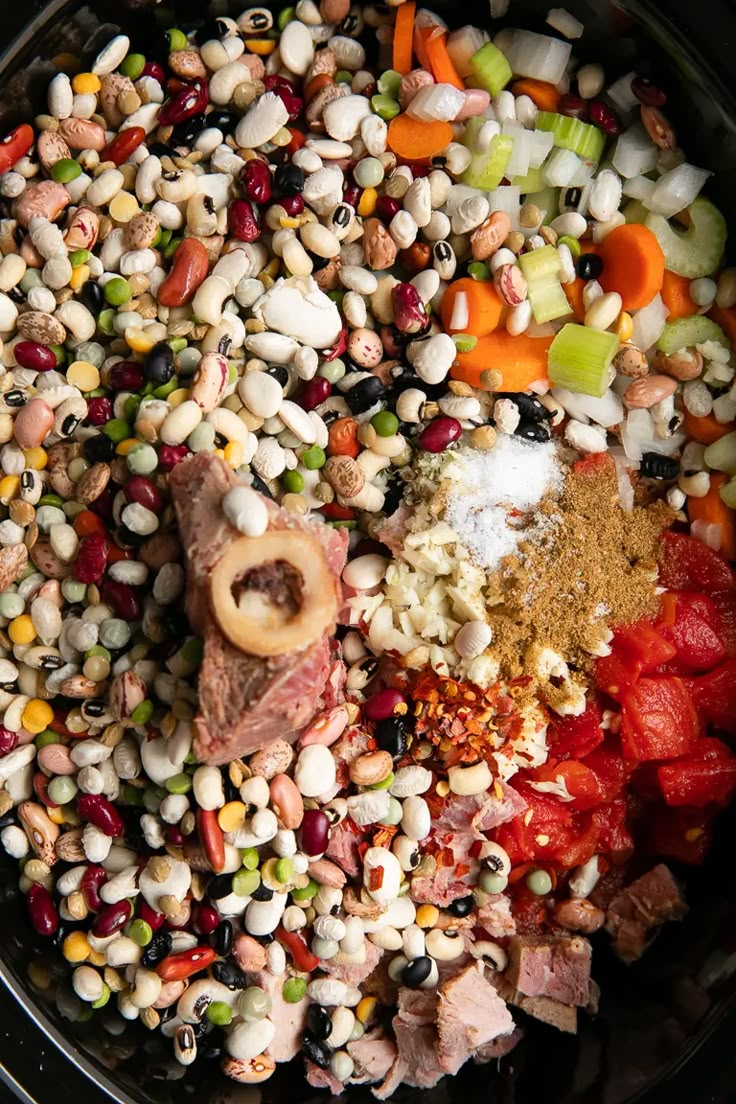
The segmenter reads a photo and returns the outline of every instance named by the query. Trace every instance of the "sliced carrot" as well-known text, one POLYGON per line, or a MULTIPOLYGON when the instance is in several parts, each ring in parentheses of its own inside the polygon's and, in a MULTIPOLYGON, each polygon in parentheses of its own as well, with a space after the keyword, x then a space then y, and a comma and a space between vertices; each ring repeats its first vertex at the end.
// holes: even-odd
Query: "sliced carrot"
POLYGON ((704 445, 710 445, 728 433, 736 430, 736 422, 729 423, 724 425, 718 422, 712 414, 698 417, 690 414, 685 407, 683 427, 688 437, 704 445))
POLYGON ((709 317, 721 327, 733 346, 736 346, 736 308, 720 308, 714 305, 708 312, 709 317))
POLYGON ((481 373, 486 369, 496 369, 502 374, 502 389, 515 392, 527 390, 532 383, 547 380, 547 369, 548 351, 553 339, 549 337, 539 338, 529 338, 524 335, 512 336, 500 329, 479 339, 474 349, 467 353, 459 353, 451 372, 452 378, 466 382, 471 386, 479 387, 481 373))
POLYGON ((687 510, 691 522, 698 520, 711 524, 721 525, 721 551, 730 560, 736 559, 736 513, 724 503, 720 496, 720 488, 730 481, 730 476, 725 473, 711 472, 709 492, 703 497, 688 497, 687 510))
POLYGON ((469 277, 465 277, 451 283, 447 288, 442 298, 440 312, 443 325, 448 333, 467 333, 477 337, 485 336, 495 330, 501 319, 503 308, 503 303, 496 291, 492 281, 476 281, 469 277), (458 294, 465 294, 468 311, 468 322, 464 326, 451 328, 451 324, 455 300, 458 294))
POLYGON ((453 139, 453 132, 450 123, 441 121, 420 122, 403 113, 397 116, 389 122, 388 137, 389 148, 400 158, 405 161, 424 161, 436 155, 448 146, 453 139))
POLYGON ((416 9, 416 3, 412 0, 404 0, 397 9, 394 31, 393 48, 393 69, 403 75, 408 74, 412 68, 414 21, 416 9))
POLYGON ((689 287, 692 280, 665 269, 661 292, 662 299, 669 312, 668 321, 683 317, 687 317, 697 313, 698 309, 697 304, 690 298, 689 287))
POLYGON ((584 279, 576 278, 573 282, 562 286, 574 315, 576 322, 582 323, 584 319, 586 311, 583 299, 583 293, 586 283, 584 279))
POLYGON ((605 292, 618 292, 622 298, 623 309, 628 311, 643 308, 662 290, 664 275, 664 254, 653 232, 643 225, 634 223, 618 227, 609 233, 600 245, 599 254, 605 263, 599 281, 605 292))
POLYGON ((516 81, 512 86, 512 90, 515 96, 527 95, 541 111, 557 113, 559 94, 556 87, 552 84, 531 78, 526 78, 516 81))
POLYGON ((465 92, 465 86, 456 69, 447 51, 446 42, 447 37, 446 32, 437 33, 437 27, 419 28, 418 31, 426 57, 436 82, 450 84, 465 92))

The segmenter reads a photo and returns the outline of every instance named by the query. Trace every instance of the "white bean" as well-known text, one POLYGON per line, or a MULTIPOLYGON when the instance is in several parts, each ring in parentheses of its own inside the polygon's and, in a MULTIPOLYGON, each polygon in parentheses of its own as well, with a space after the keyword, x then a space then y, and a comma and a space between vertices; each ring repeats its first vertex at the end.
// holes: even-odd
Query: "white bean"
POLYGON ((450 791, 458 795, 474 795, 485 792, 492 783, 492 776, 487 763, 483 760, 471 767, 451 767, 448 772, 448 779, 450 791))

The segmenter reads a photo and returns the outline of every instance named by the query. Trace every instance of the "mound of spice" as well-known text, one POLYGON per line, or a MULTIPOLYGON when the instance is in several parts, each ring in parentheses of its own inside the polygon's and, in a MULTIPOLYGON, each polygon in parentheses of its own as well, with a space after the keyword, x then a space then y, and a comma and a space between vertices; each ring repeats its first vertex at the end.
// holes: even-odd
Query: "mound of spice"
POLYGON ((572 466, 557 500, 545 500, 539 508, 548 523, 536 528, 534 538, 521 541, 517 555, 506 558, 497 572, 489 577, 489 622, 494 632, 492 650, 506 679, 539 674, 540 656, 549 648, 575 669, 587 669, 593 656, 604 654, 611 625, 631 623, 657 611, 656 552, 663 531, 671 525, 674 514, 664 502, 636 505, 629 511, 622 509, 614 461, 606 454, 597 454, 572 466))

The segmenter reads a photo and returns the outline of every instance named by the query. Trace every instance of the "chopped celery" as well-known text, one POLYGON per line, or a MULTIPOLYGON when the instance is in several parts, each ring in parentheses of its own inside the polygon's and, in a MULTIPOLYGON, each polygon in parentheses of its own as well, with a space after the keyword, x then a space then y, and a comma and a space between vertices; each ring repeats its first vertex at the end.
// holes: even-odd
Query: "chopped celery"
POLYGON ((699 197, 686 209, 691 222, 687 229, 679 230, 663 216, 650 213, 643 222, 655 234, 665 257, 665 267, 679 275, 693 279, 708 276, 716 269, 724 251, 727 237, 727 229, 724 217, 712 203, 703 197, 699 197))
POLYGON ((709 341, 716 342, 730 349, 729 341, 720 326, 710 319, 703 315, 694 315, 680 318, 666 324, 661 336, 656 344, 657 349, 667 355, 671 355, 683 349, 709 341))
POLYGON ((633 223, 642 224, 648 218, 650 213, 640 200, 633 199, 622 208, 627 223, 633 223))
POLYGON ((525 175, 512 178, 512 184, 520 189, 522 195, 540 191, 544 188, 542 177, 541 168, 530 168, 525 175))
POLYGON ((570 305, 558 278, 561 270, 561 265, 558 253, 555 247, 549 245, 521 255, 519 259, 519 263, 528 285, 528 295, 535 322, 541 324, 571 313, 570 305))
POLYGON ((481 153, 474 153, 470 164, 462 175, 461 180, 463 184, 483 190, 493 190, 499 185, 505 174, 505 170, 512 153, 513 140, 502 135, 498 135, 492 139, 489 149, 481 153))
POLYGON ((550 379, 555 386, 600 398, 609 387, 609 367, 619 347, 619 337, 615 334, 568 322, 555 337, 548 352, 548 372, 550 379))
POLYGON ((491 42, 487 42, 470 58, 471 76, 472 84, 487 91, 493 96, 497 95, 508 83, 512 77, 512 70, 504 54, 491 42))
POLYGON ((536 190, 526 195, 525 202, 536 206, 541 210, 546 212, 543 221, 543 225, 547 225, 553 221, 559 213, 562 213, 559 208, 560 202, 560 191, 558 188, 541 186, 539 190, 536 190))
POLYGON ((561 263, 555 246, 548 245, 523 254, 519 258, 519 263, 528 284, 557 277, 561 269, 561 263))
POLYGON ((605 142, 605 135, 595 126, 583 123, 578 119, 549 112, 538 112, 536 124, 537 129, 552 132, 554 136, 554 142, 556 147, 572 151, 584 159, 592 161, 599 161, 605 142))
POLYGON ((705 449, 704 457, 706 465, 711 469, 724 472, 730 475, 736 475, 736 431, 726 434, 705 449))

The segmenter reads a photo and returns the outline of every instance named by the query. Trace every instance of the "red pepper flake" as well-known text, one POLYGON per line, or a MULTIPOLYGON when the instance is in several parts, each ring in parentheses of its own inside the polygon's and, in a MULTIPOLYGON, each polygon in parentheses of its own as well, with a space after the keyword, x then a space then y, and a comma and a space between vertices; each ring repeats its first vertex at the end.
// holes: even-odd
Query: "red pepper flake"
POLYGON ((384 879, 384 870, 383 866, 372 867, 369 873, 369 892, 379 891, 382 887, 384 879))

